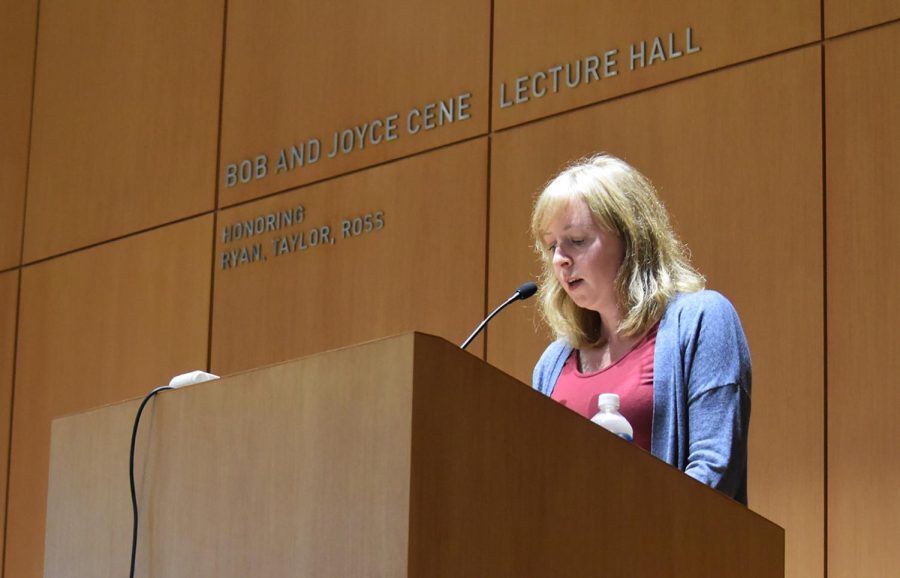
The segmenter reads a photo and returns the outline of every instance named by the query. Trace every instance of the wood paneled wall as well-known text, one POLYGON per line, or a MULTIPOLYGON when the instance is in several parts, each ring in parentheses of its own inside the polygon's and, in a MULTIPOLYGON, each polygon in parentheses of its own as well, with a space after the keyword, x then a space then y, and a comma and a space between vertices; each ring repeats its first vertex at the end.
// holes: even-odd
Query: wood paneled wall
POLYGON ((0 3, 0 95, 0 179, 0 271, 20 265, 21 246, 28 156, 29 127, 31 118, 31 102, 37 8, 37 0, 0 3))
POLYGON ((898 457, 899 424, 894 414, 900 403, 900 361, 895 348, 900 339, 900 306, 896 297, 900 294, 900 227, 900 108, 895 97, 900 87, 900 23, 861 34, 845 37, 826 43, 827 211, 828 291, 828 482, 829 569, 832 576, 892 576, 898 569, 897 539, 900 534, 900 461, 898 457))
MULTIPOLYGON (((897 151, 900 126, 896 104, 900 12, 891 1, 709 2, 690 0, 677 4, 559 1, 431 3, 397 0, 340 4, 208 0, 198 3, 90 0, 73 7, 55 0, 19 0, 0 3, 0 130, 0 464, 9 456, 4 577, 41 576, 49 423, 53 417, 140 394, 181 371, 199 367, 223 374, 410 329, 435 333, 457 342, 498 302, 538 269, 527 234, 531 197, 568 159, 601 149, 626 158, 654 180, 700 270, 737 306, 750 341, 755 370, 750 466, 750 506, 786 527, 788 578, 878 576, 900 562, 888 543, 900 536, 892 406, 896 400, 890 351, 897 311, 890 298, 896 287, 897 151), (330 157, 334 133, 345 149, 330 157)), ((472 348, 525 381, 547 335, 528 302, 506 311, 472 348)))
POLYGON ((119 2, 95 1, 85 3, 45 2, 41 3, 36 73, 24 259, 29 262, 214 209, 218 106, 221 74, 223 2, 215 0, 197 2, 128 0, 119 2))
POLYGON ((502 128, 604 99, 818 40, 820 4, 818 0, 738 2, 711 2, 707 0, 685 0, 675 3, 641 0, 629 3, 627 10, 617 3, 588 0, 563 0, 551 2, 523 2, 516 0, 496 0, 495 5, 494 69, 494 128, 502 128), (505 84, 505 91, 500 94, 500 83, 505 84))
POLYGON ((449 3, 403 0, 327 3, 280 0, 236 0, 228 3, 227 55, 223 93, 222 142, 219 179, 220 204, 228 205, 487 132, 491 4, 478 0, 465 0, 449 3), (283 150, 289 162, 293 147, 305 145, 303 166, 288 162, 279 170, 278 159, 283 150), (250 161, 254 169, 250 178, 240 179, 240 164, 250 161), (237 182, 228 182, 229 165, 237 165, 237 182), (266 157, 267 170, 256 173, 257 158, 266 157), (452 116, 440 115, 440 104, 449 102, 452 116))
MULTIPOLYGON (((8 475, 9 449, 9 436, 12 408, 13 373, 15 354, 15 344, 19 273, 18 270, 4 273, 0 273, 0 496, 6 496, 8 475)), ((6 523, 6 507, 0 513, 0 542, 4 539, 6 523)))
POLYGON ((830 38, 842 34, 863 28, 876 25, 900 18, 900 4, 893 0, 824 0, 823 4, 825 36, 830 38))

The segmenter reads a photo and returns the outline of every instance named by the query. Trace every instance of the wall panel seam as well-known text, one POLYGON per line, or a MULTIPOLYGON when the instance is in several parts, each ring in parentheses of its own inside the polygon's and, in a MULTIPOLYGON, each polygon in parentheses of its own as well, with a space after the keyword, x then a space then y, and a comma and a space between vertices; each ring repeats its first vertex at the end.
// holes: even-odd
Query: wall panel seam
POLYGON ((493 70, 494 58, 495 9, 495 0, 491 0, 490 7, 489 40, 488 78, 488 101, 487 105, 488 123, 488 132, 493 134, 493 82, 494 74, 493 70))
MULTIPOLYGON (((823 350, 823 413, 822 417, 823 441, 823 470, 822 474, 823 494, 823 571, 825 578, 828 578, 828 538, 829 534, 828 517, 829 498, 828 427, 828 398, 828 286, 828 258, 827 243, 828 237, 827 210, 827 118, 825 47, 824 41, 820 46, 821 118, 821 141, 822 217, 822 268, 823 308, 822 316, 823 330, 822 346, 823 350)), ((824 36, 824 16, 823 18, 823 38, 824 36)))
POLYGON ((216 248, 219 208, 220 183, 219 178, 221 162, 221 158, 223 123, 224 99, 228 22, 228 0, 223 0, 223 16, 221 49, 219 106, 218 117, 214 187, 214 202, 211 251, 210 258, 209 302, 208 307, 206 371, 212 372, 213 324, 214 318, 214 305, 216 270, 216 248))
POLYGON ((825 20, 826 4, 825 0, 820 0, 820 39, 825 39, 826 35, 825 24, 825 20))
POLYGON ((170 226, 186 222, 216 212, 214 210, 204 211, 186 216, 129 233, 68 250, 60 253, 44 257, 22 264, 22 268, 35 265, 105 245, 161 229, 170 226))
MULTIPOLYGON (((32 54, 32 78, 30 100, 31 100, 30 111, 28 126, 28 147, 26 155, 24 189, 22 210, 21 215, 21 227, 19 261, 20 266, 23 264, 26 235, 26 230, 31 157, 33 132, 35 95, 37 78, 38 54, 38 45, 40 22, 40 10, 41 0, 36 0, 35 26, 34 33, 34 48, 32 54)), ((4 568, 5 566, 5 554, 4 556, 4 568)))
MULTIPOLYGON (((488 134, 486 152, 487 158, 485 208, 485 235, 484 239, 485 245, 484 249, 485 253, 483 287, 484 298, 482 315, 486 317, 488 313, 490 294, 490 253, 491 185, 492 174, 493 124, 492 110, 493 96, 493 78, 494 44, 495 27, 494 23, 495 13, 495 0, 491 0, 490 5, 488 78, 488 101, 487 105, 488 123, 488 134)), ((482 359, 487 361, 490 328, 485 328, 482 349, 482 359)))
POLYGON ((860 28, 846 31, 832 36, 826 36, 823 31, 823 39, 828 40, 833 40, 862 33, 868 32, 875 29, 886 27, 900 23, 900 17, 887 21, 874 24, 860 28))
POLYGON ((32 71, 29 114, 24 186, 21 216, 21 226, 19 258, 16 299, 16 308, 12 358, 12 371, 10 389, 9 420, 8 428, 4 433, 7 437, 8 441, 6 458, 7 462, 6 483, 3 507, 4 512, 2 553, 0 553, 0 578, 6 575, 6 568, 9 537, 9 509, 10 485, 12 469, 11 457, 12 453, 12 438, 14 415, 19 328, 22 297, 22 285, 24 273, 23 265, 26 230, 29 186, 36 90, 41 6, 41 0, 36 0, 34 19, 34 31, 32 57, 32 71))
MULTIPOLYGON (((484 297, 482 317, 486 317, 488 313, 490 295, 489 291, 490 267, 490 238, 491 198, 492 153, 493 142, 490 134, 487 139, 486 147, 487 165, 486 169, 485 222, 485 250, 483 292, 484 297)), ((485 327, 482 348, 482 359, 487 362, 490 327, 485 327)))
POLYGON ((8 427, 3 433, 8 439, 6 458, 7 466, 3 507, 4 512, 2 553, 0 553, 0 578, 6 575, 6 563, 9 532, 9 509, 10 483, 12 475, 12 465, 11 461, 12 451, 12 434, 13 430, 18 350, 18 343, 22 295, 23 271, 20 267, 18 271, 16 298, 12 361, 12 366, 9 403, 9 422, 8 427))

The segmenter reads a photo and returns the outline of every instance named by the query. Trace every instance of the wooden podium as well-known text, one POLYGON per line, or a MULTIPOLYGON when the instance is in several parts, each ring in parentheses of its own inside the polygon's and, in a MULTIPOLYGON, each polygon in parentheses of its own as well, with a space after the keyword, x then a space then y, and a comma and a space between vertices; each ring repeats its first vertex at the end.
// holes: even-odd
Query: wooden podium
MULTIPOLYGON (((136 577, 374 577, 539 578, 689 576, 766 578, 784 575, 784 533, 781 528, 532 390, 527 386, 440 338, 411 333, 300 359, 161 394, 145 410, 136 454, 137 484, 141 516, 136 577)), ((53 422, 44 576, 90 577, 127 576, 132 539, 127 452, 138 399, 58 419, 53 422)))

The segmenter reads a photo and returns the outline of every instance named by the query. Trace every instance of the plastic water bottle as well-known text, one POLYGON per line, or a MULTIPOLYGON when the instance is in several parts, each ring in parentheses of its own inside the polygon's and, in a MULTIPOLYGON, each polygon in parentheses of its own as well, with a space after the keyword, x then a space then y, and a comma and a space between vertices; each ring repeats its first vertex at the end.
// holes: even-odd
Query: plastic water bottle
POLYGON ((624 416, 619 413, 620 401, 618 394, 606 393, 600 395, 598 400, 599 412, 590 420, 629 442, 633 441, 633 429, 631 425, 624 416))

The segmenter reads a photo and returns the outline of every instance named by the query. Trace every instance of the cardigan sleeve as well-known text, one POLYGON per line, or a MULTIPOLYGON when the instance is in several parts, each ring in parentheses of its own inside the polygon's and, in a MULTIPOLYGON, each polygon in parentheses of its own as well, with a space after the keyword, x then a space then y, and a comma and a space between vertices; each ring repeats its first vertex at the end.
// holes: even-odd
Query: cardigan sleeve
POLYGON ((737 314, 730 302, 718 293, 707 291, 700 298, 701 302, 696 310, 692 330, 683 343, 688 415, 688 438, 686 474, 742 501, 746 501, 747 436, 749 428, 751 372, 749 349, 737 314))
POLYGON ((533 371, 532 383, 532 387, 547 396, 551 395, 566 360, 572 351, 572 347, 568 345, 562 340, 557 340, 549 345, 542 354, 533 371))

